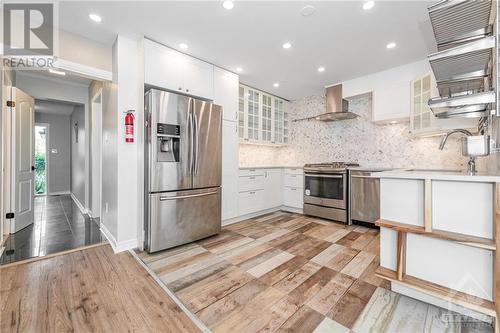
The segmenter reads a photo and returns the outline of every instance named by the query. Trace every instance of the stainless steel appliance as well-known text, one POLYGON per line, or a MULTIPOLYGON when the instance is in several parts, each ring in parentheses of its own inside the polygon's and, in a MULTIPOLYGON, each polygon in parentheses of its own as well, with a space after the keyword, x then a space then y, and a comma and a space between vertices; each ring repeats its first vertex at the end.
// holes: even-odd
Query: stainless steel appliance
POLYGON ((374 172, 383 170, 349 170, 350 179, 349 184, 349 224, 353 223, 374 225, 375 221, 380 218, 380 180, 377 178, 372 178, 371 175, 374 172))
POLYGON ((146 92, 145 99, 146 128, 145 135, 145 236, 144 247, 150 253, 187 243, 216 234, 221 230, 221 170, 222 108, 209 102, 182 95, 152 89, 146 92))
POLYGON ((326 113, 324 113, 314 117, 317 120, 329 122, 330 121, 335 121, 351 119, 358 117, 358 115, 352 112, 349 112, 349 105, 348 101, 342 98, 342 83, 337 85, 328 87, 325 89, 326 109, 326 113))
POLYGON ((348 176, 347 171, 349 166, 355 166, 359 165, 355 163, 337 162, 332 163, 316 164, 306 164, 304 167, 304 203, 303 208, 304 214, 333 220, 345 223, 348 222, 347 212, 348 204, 348 176))

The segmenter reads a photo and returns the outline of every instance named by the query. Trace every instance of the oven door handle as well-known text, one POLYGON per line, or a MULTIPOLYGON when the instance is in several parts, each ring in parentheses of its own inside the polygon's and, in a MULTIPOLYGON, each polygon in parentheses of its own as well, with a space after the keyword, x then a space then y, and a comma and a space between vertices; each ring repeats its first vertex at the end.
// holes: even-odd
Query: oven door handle
POLYGON ((315 174, 307 173, 303 176, 307 177, 310 176, 314 177, 331 178, 344 178, 344 175, 337 175, 319 174, 315 174))

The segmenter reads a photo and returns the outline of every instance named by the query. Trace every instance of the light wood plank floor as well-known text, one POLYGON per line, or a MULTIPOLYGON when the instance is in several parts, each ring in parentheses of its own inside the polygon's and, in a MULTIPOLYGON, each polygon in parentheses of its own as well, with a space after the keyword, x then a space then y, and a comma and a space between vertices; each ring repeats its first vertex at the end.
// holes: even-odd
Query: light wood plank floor
POLYGON ((460 322, 446 323, 440 319, 446 310, 388 291, 388 282, 374 276, 374 271, 379 264, 379 231, 358 226, 347 226, 296 214, 278 212, 228 226, 218 235, 204 240, 151 255, 137 250, 138 255, 176 296, 213 332, 384 332, 459 332, 474 331, 480 326, 482 332, 491 332, 491 325, 465 321, 467 328, 460 322))
POLYGON ((199 332, 198 328, 176 304, 166 295, 164 291, 138 262, 127 252, 115 255, 109 245, 105 245, 47 259, 0 269, 0 332, 123 332, 127 331, 146 332, 199 332))

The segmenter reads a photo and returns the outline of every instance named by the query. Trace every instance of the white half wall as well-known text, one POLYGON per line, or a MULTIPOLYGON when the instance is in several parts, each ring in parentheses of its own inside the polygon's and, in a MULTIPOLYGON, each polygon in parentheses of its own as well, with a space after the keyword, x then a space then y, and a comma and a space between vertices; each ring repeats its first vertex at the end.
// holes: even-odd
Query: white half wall
POLYGON ((143 121, 143 104, 144 86, 142 64, 142 38, 131 38, 123 36, 118 36, 113 46, 113 83, 116 94, 112 97, 117 102, 112 111, 104 104, 103 117, 103 168, 102 172, 103 184, 103 210, 102 215, 108 238, 112 244, 115 251, 121 251, 136 247, 139 239, 143 238, 138 234, 142 231, 143 215, 143 176, 141 164, 143 163, 142 153, 143 147, 142 133, 143 121), (135 110, 135 142, 126 144, 124 135, 125 131, 124 120, 126 110, 135 110), (107 179, 113 172, 116 176, 116 180, 107 179), (106 166, 107 161, 117 168, 106 166), (111 207, 109 203, 116 203, 116 207, 111 207), (115 153, 109 150, 114 147, 115 153))

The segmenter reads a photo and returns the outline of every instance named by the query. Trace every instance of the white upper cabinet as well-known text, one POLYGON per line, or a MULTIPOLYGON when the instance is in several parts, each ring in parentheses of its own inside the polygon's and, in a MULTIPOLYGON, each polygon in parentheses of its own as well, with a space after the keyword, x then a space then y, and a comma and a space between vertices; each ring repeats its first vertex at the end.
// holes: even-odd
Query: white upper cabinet
POLYGON ((384 124, 396 121, 409 121, 410 115, 410 85, 412 80, 426 73, 430 70, 430 66, 427 60, 423 60, 361 77, 343 82, 343 92, 344 98, 354 96, 371 92, 373 97, 372 114, 372 121, 380 124, 384 124))
POLYGON ((410 100, 411 104, 410 113, 410 133, 417 136, 438 134, 443 133, 449 130, 459 128, 471 129, 477 127, 478 120, 473 118, 462 118, 440 119, 435 117, 428 105, 429 99, 436 97, 439 95, 434 77, 430 71, 412 81, 410 87, 410 100))
POLYGON ((144 39, 145 84, 154 86, 165 89, 212 100, 214 97, 214 66, 208 63, 181 53, 162 45, 149 40, 144 39))
POLYGON ((214 66, 201 60, 184 55, 184 61, 183 66, 184 70, 183 74, 183 90, 188 94, 214 100, 214 66))
POLYGON ((239 76, 235 74, 218 67, 214 67, 214 102, 219 105, 223 106, 223 120, 236 121, 238 120, 238 110, 239 80, 239 76))
POLYGON ((280 98, 246 86, 240 85, 239 88, 238 118, 239 137, 245 142, 257 144, 282 145, 288 143, 288 114, 286 109, 288 102, 280 98))

